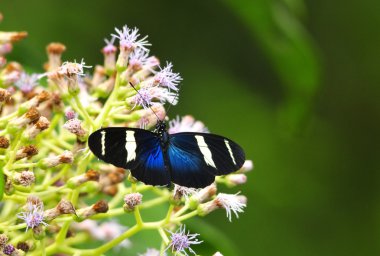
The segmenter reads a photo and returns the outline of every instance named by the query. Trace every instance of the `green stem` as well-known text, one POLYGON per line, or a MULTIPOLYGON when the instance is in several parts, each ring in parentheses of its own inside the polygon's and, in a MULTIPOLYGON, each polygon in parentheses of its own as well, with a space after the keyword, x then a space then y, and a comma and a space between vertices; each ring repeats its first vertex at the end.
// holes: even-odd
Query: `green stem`
POLYGON ((172 204, 170 204, 166 217, 164 220, 164 223, 168 223, 170 220, 172 214, 173 208, 174 210, 174 205, 172 204))
POLYGON ((0 123, 5 122, 6 122, 13 118, 17 117, 18 113, 17 111, 14 112, 6 116, 0 118, 0 123))
POLYGON ((36 164, 38 163, 23 163, 21 164, 15 164, 11 165, 10 169, 12 170, 17 169, 21 169, 32 168, 38 165, 36 164))
POLYGON ((139 206, 140 209, 144 209, 152 207, 165 202, 167 201, 167 198, 165 197, 158 197, 156 198, 145 202, 140 205, 139 206))
POLYGON ((179 211, 174 214, 174 217, 178 217, 185 213, 189 208, 189 205, 188 204, 184 204, 186 205, 182 207, 179 211))
POLYGON ((170 241, 167 235, 163 229, 164 228, 158 228, 158 231, 160 235, 163 240, 163 242, 166 244, 164 245, 168 245, 170 242, 170 241))
POLYGON ((43 182, 42 186, 40 186, 36 187, 36 190, 40 190, 42 188, 44 190, 45 190, 51 185, 58 181, 59 179, 65 175, 70 168, 70 165, 65 165, 58 174, 57 174, 51 178, 43 182))
POLYGON ((137 225, 141 227, 142 227, 144 223, 141 216, 139 209, 139 206, 136 206, 134 210, 134 214, 136 221, 137 225))
POLYGON ((41 143, 45 146, 53 151, 58 154, 61 154, 65 151, 59 147, 55 145, 50 141, 46 140, 42 140, 41 143))
POLYGON ((117 114, 113 114, 112 117, 113 118, 118 120, 129 121, 135 121, 135 118, 131 115, 117 114))
POLYGON ((21 229, 27 228, 26 227, 26 223, 22 223, 22 224, 7 226, 9 227, 4 227, 0 226, 0 231, 4 231, 7 232, 16 230, 21 229))
POLYGON ((100 255, 105 252, 111 249, 120 243, 124 240, 130 237, 140 231, 143 228, 140 226, 136 225, 131 228, 118 237, 101 246, 96 249, 86 250, 82 250, 81 256, 82 255, 84 256, 89 255, 91 256, 96 255, 100 255))
POLYGON ((21 138, 21 133, 20 131, 16 137, 15 137, 13 141, 10 149, 8 153, 8 161, 6 165, 4 166, 4 170, 9 170, 10 165, 14 162, 16 156, 17 150, 19 147, 21 143, 20 136, 21 138))
POLYGON ((172 222, 181 222, 185 220, 193 217, 198 215, 198 211, 197 210, 193 210, 195 211, 192 211, 186 214, 179 217, 175 218, 172 219, 172 222))
POLYGON ((73 97, 76 104, 81 112, 79 112, 83 115, 83 119, 84 118, 86 122, 90 123, 90 124, 95 131, 96 127, 95 124, 92 119, 89 115, 87 111, 83 106, 79 99, 78 95, 74 95, 73 97))
POLYGON ((114 102, 116 98, 118 91, 119 86, 120 88, 120 72, 118 72, 116 76, 115 85, 113 90, 111 94, 107 100, 101 112, 96 119, 95 122, 96 127, 99 128, 104 121, 108 115, 112 108, 112 102, 114 102))

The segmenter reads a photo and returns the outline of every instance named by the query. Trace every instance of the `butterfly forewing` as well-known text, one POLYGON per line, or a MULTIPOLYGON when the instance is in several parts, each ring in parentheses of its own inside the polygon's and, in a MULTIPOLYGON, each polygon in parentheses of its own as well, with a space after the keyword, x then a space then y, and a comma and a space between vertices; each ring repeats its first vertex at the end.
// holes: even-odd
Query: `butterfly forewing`
POLYGON ((185 157, 193 159, 194 164, 189 166, 193 169, 197 168, 203 172, 206 172, 213 175, 224 175, 239 170, 243 164, 245 160, 244 152, 239 145, 229 139, 218 135, 206 133, 200 133, 187 132, 183 133, 178 133, 170 136, 169 156, 172 167, 172 175, 175 176, 176 169, 181 166, 181 161, 177 160, 172 160, 179 157, 176 151, 182 151, 186 152, 185 157), (172 166, 174 162, 176 166, 172 166))
POLYGON ((168 170, 165 169, 162 150, 160 146, 159 139, 156 134, 146 130, 133 128, 113 127, 98 130, 90 135, 88 143, 91 150, 97 157, 106 162, 122 168, 129 169, 131 170, 133 176, 139 180, 152 185, 165 185, 170 184, 170 176, 168 170))

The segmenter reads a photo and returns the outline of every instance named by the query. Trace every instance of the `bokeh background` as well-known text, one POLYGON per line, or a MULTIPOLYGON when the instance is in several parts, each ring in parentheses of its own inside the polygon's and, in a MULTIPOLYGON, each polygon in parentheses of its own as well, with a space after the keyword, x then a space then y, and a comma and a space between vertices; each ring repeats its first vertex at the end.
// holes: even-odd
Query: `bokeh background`
MULTIPOLYGON (((137 26, 143 34, 148 34, 152 53, 164 61, 172 61, 176 70, 184 77, 178 106, 171 108, 170 116, 190 114, 205 122, 211 131, 232 138, 245 148, 247 157, 255 161, 255 170, 249 174, 247 185, 234 189, 223 188, 224 192, 240 192, 248 196, 248 206, 245 213, 231 223, 226 219, 224 211, 219 211, 205 218, 187 223, 191 230, 199 233, 207 242, 194 248, 199 254, 210 255, 218 249, 225 255, 336 255, 380 255, 380 186, 379 162, 380 140, 379 131, 380 107, 380 2, 368 0, 356 1, 267 0, 179 1, 170 0, 156 1, 94 1, 86 0, 44 1, 2 0, 0 7, 5 19, 0 25, 0 30, 25 30, 29 32, 29 38, 16 44, 12 58, 40 72, 45 61, 45 46, 52 41, 60 41, 68 47, 63 59, 71 60, 84 58, 90 66, 102 62, 101 48, 104 44, 103 39, 113 32, 114 27, 137 26)), ((138 237, 129 253, 113 251, 107 255, 134 255, 157 242, 158 234, 138 237)))

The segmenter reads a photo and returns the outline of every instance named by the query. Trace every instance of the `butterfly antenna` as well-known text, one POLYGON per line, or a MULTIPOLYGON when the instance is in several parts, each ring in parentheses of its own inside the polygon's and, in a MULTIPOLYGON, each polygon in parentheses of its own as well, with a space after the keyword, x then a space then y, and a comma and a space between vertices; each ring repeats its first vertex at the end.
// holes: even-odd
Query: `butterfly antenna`
POLYGON ((154 111, 150 105, 142 96, 139 92, 131 82, 128 83, 132 86, 132 87, 137 93, 143 101, 144 101, 147 106, 149 106, 150 110, 153 112, 156 117, 158 121, 162 121, 158 116, 155 111, 154 111))

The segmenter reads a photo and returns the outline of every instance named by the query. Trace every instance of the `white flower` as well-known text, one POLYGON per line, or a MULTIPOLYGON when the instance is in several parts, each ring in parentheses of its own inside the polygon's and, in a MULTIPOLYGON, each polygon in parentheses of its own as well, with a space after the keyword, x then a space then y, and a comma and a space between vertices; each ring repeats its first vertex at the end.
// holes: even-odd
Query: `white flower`
POLYGON ((246 160, 240 170, 240 171, 246 173, 244 172, 248 172, 251 171, 254 167, 253 161, 251 160, 246 160))
POLYGON ((147 62, 149 58, 149 52, 146 51, 141 48, 136 48, 129 56, 129 64, 134 70, 138 70, 142 69, 143 66, 146 65, 147 62))
POLYGON ((179 73, 174 73, 172 70, 173 66, 171 62, 167 62, 167 63, 166 67, 162 68, 160 66, 160 70, 154 77, 154 84, 158 84, 169 89, 171 89, 176 91, 180 90, 177 87, 179 83, 183 80, 179 73))
POLYGON ((142 37, 144 38, 138 39, 140 35, 137 28, 131 29, 126 25, 122 27, 122 31, 117 28, 115 28, 116 33, 117 31, 117 36, 116 34, 112 34, 112 36, 119 39, 120 41, 119 43, 121 48, 132 49, 140 48, 144 50, 144 51, 148 51, 149 50, 145 47, 152 45, 146 40, 148 36, 142 37))
POLYGON ((238 219, 238 213, 244 212, 243 208, 247 207, 246 206, 246 197, 242 196, 237 196, 240 192, 236 194, 229 194, 219 193, 217 196, 214 200, 214 202, 218 204, 218 205, 226 210, 226 214, 229 221, 231 221, 232 211, 238 219))
POLYGON ((117 49, 114 45, 115 37, 112 37, 111 40, 109 40, 105 38, 104 40, 106 44, 107 45, 103 47, 102 52, 105 54, 111 54, 116 52, 117 50, 117 49))
POLYGON ((22 92, 27 93, 33 90, 34 87, 38 85, 39 76, 38 74, 34 74, 28 75, 27 73, 23 72, 22 72, 19 79, 15 82, 16 87, 18 87, 22 92))
POLYGON ((69 62, 67 61, 62 64, 58 71, 59 74, 64 75, 73 75, 75 74, 80 76, 84 76, 84 68, 91 68, 91 66, 86 66, 84 60, 82 59, 80 63, 76 63, 76 61, 72 62, 69 62))
POLYGON ((178 116, 174 119, 169 122, 169 128, 168 132, 171 134, 182 132, 196 132, 207 133, 209 132, 207 128, 201 121, 196 121, 192 116, 188 115, 186 115, 181 118, 178 116))
POLYGON ((27 202, 26 209, 27 207, 27 211, 18 213, 17 216, 20 219, 24 220, 27 226, 27 230, 29 228, 34 228, 40 225, 40 224, 47 225, 49 225, 43 221, 44 217, 44 208, 42 203, 34 204, 31 202, 27 202))
POLYGON ((192 234, 188 231, 186 235, 185 225, 181 225, 179 229, 175 232, 167 231, 171 233, 170 242, 166 250, 170 248, 171 248, 172 252, 179 252, 188 255, 186 251, 187 248, 192 254, 196 255, 195 251, 190 247, 190 246, 194 244, 199 244, 203 242, 204 241, 199 241, 196 237, 200 234, 192 234))
POLYGON ((165 88, 163 88, 155 86, 147 86, 138 90, 138 93, 130 99, 129 98, 129 103, 134 104, 133 108, 135 108, 137 104, 145 108, 149 108, 150 106, 155 105, 158 100, 161 104, 165 104, 167 102, 175 106, 178 102, 178 94, 176 93, 171 92, 165 88))

